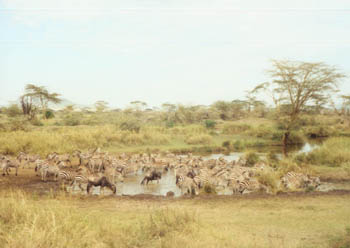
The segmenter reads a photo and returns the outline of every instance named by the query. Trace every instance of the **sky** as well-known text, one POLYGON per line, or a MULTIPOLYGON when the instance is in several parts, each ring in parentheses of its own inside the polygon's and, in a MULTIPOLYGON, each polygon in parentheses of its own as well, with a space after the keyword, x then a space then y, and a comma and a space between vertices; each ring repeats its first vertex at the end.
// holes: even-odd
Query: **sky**
MULTIPOLYGON (((202 104, 210 104, 217 100, 231 100, 244 97, 246 92, 258 84, 269 80, 266 70, 271 68, 271 59, 285 59, 312 62, 322 62, 339 67, 343 73, 350 75, 350 0, 158 0, 11 0, 0 0, 0 105, 5 105, 17 99, 24 91, 25 85, 29 83, 46 86, 49 90, 60 93, 63 97, 77 104, 90 105, 99 100, 105 100, 113 107, 123 108, 133 101, 138 100, 146 102, 150 106, 159 106, 163 103, 202 104)), ((340 85, 341 93, 350 94, 350 86, 348 78, 340 85)))

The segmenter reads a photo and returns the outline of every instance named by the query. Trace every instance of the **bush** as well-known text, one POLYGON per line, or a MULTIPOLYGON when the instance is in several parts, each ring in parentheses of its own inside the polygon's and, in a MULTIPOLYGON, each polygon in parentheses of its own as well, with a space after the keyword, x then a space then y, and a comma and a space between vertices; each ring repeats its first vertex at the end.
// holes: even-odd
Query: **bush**
POLYGON ((222 147, 224 147, 229 150, 231 147, 231 142, 229 141, 225 141, 222 143, 222 147))
POLYGON ((245 166, 249 167, 253 167, 254 165, 260 161, 260 159, 258 155, 257 153, 256 155, 256 153, 252 151, 248 151, 247 153, 246 151, 245 157, 244 155, 246 161, 245 166))
POLYGON ((329 126, 318 126, 314 127, 308 127, 304 129, 305 134, 309 137, 311 138, 328 137, 335 134, 335 130, 333 130, 333 128, 329 126))
POLYGON ((279 180, 276 174, 277 173, 271 172, 261 172, 257 177, 258 181, 263 185, 264 185, 270 189, 271 193, 275 193, 278 191, 279 185, 279 180))
POLYGON ((239 151, 243 150, 244 148, 245 150, 245 144, 239 140, 238 140, 234 142, 233 145, 234 149, 238 150, 239 151))
POLYGON ((20 119, 15 119, 11 120, 8 124, 7 122, 8 130, 11 131, 28 131, 29 129, 28 122, 24 120, 20 119))
POLYGON ((44 117, 47 119, 51 119, 55 117, 53 110, 46 110, 44 114, 44 117))
POLYGON ((216 124, 217 123, 213 120, 205 120, 205 124, 206 128, 211 129, 215 128, 216 124))
POLYGON ((174 121, 166 121, 165 125, 167 128, 171 128, 175 126, 175 125, 174 121))
POLYGON ((10 117, 14 117, 22 115, 23 113, 22 109, 16 104, 11 104, 7 109, 6 107, 4 112, 10 117))

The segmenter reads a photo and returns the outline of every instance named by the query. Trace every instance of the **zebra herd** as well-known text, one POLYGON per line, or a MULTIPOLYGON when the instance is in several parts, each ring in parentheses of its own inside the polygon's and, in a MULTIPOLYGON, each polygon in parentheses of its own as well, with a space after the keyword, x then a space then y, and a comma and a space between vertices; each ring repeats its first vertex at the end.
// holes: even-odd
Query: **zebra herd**
MULTIPOLYGON (((86 152, 76 151, 71 154, 64 154, 52 153, 47 155, 45 159, 41 159, 39 155, 30 155, 22 152, 18 154, 17 158, 10 158, 6 156, 0 155, 0 167, 3 171, 3 176, 8 175, 11 168, 16 168, 16 175, 20 166, 27 167, 32 164, 35 168, 35 172, 40 176, 42 181, 47 181, 48 178, 52 178, 64 186, 78 186, 80 190, 89 193, 92 187, 100 186, 102 190, 107 187, 115 194, 117 183, 123 183, 125 178, 141 172, 145 175, 143 179, 140 183, 145 186, 150 182, 155 181, 159 182, 164 174, 170 171, 174 173, 176 179, 175 184, 181 191, 183 195, 197 195, 201 192, 205 191, 208 186, 216 191, 224 188, 235 194, 243 194, 253 192, 260 192, 271 193, 271 186, 258 179, 260 174, 272 172, 275 170, 264 162, 260 162, 251 167, 246 167, 244 159, 236 161, 228 161, 223 157, 207 160, 200 156, 193 156, 192 154, 182 155, 176 155, 172 153, 142 154, 126 155, 128 154, 111 155, 98 149, 86 152), (74 159, 79 162, 73 163, 74 159)), ((294 172, 288 172, 279 179, 278 187, 288 190, 305 189, 309 187, 317 188, 320 184, 320 178, 294 172)))

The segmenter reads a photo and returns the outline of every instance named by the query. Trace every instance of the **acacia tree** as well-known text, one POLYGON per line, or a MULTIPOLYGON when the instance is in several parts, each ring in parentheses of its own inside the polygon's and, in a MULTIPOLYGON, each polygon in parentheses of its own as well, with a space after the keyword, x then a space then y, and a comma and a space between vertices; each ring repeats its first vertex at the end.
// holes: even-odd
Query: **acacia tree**
MULTIPOLYGON (((273 69, 269 70, 268 73, 272 79, 271 83, 263 85, 265 87, 260 87, 272 93, 275 98, 275 103, 285 106, 283 113, 287 118, 283 142, 284 146, 287 146, 290 132, 295 125, 300 115, 305 109, 308 106, 315 106, 324 101, 329 94, 336 92, 339 80, 345 77, 336 67, 330 66, 322 62, 314 63, 283 60, 273 60, 272 63, 273 69)), ((259 89, 259 85, 258 86, 254 89, 259 89)))
POLYGON ((34 117, 36 113, 39 108, 44 112, 48 109, 48 104, 51 102, 56 104, 61 102, 62 100, 59 98, 60 94, 56 93, 51 93, 47 90, 45 86, 37 86, 33 84, 27 84, 25 88, 25 94, 20 97, 21 107, 22 105, 22 110, 24 115, 29 115, 30 119, 34 118, 34 117))

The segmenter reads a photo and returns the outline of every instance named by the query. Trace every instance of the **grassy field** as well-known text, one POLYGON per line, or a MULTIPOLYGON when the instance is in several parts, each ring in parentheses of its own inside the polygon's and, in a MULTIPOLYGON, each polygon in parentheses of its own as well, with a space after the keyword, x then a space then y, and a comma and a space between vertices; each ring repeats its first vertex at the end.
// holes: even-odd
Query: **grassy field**
MULTIPOLYGON (((68 195, 58 189, 56 184, 42 183, 32 170, 21 170, 19 177, 4 177, 0 179, 0 247, 22 248, 53 247, 229 247, 350 247, 350 195, 348 191, 337 191, 326 193, 286 193, 267 196, 263 195, 237 196, 203 196, 192 198, 178 198, 174 199, 141 195, 133 197, 93 197, 68 195)), ((272 147, 278 147, 280 151, 282 133, 275 121, 262 118, 251 118, 235 121, 218 121, 215 128, 208 128, 202 124, 177 125, 169 127, 153 123, 142 125, 138 131, 122 128, 121 121, 116 116, 106 121, 107 114, 83 116, 81 120, 61 119, 42 120, 34 125, 24 121, 0 118, 0 153, 15 155, 20 151, 39 154, 43 156, 54 151, 63 153, 99 147, 112 153, 157 151, 190 152, 222 152, 254 150, 267 148, 266 152, 273 151, 272 147)), ((291 170, 319 176, 322 181, 350 181, 350 137, 341 137, 349 129, 344 126, 338 126, 336 119, 323 117, 318 121, 311 118, 305 120, 299 131, 292 132, 293 143, 301 143, 311 134, 331 136, 320 147, 305 155, 293 154, 279 162, 271 160, 267 153, 267 162, 276 169, 276 173, 263 175, 259 179, 273 186, 275 178, 291 170), (333 125, 326 130, 326 125, 333 125)))
POLYGON ((349 247, 350 243, 346 236, 346 228, 350 227, 350 196, 346 194, 277 196, 271 197, 223 197, 217 198, 203 197, 191 199, 88 197, 79 197, 51 194, 40 196, 17 190, 7 192, 1 191, 0 212, 0 241, 1 247, 21 248, 44 247, 200 247, 349 247))

